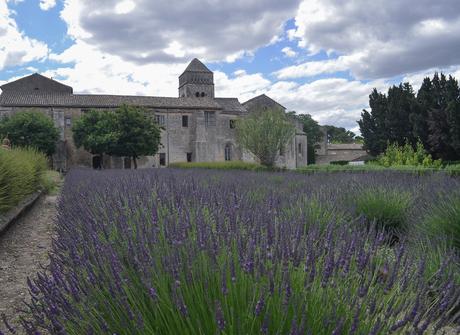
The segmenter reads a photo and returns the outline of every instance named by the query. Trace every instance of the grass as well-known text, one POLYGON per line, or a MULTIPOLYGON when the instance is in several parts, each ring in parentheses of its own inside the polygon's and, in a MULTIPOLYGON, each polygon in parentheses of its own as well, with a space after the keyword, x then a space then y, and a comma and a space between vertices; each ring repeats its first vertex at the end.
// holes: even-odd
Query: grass
POLYGON ((47 170, 42 173, 40 184, 46 194, 51 195, 57 195, 59 192, 62 185, 63 181, 62 175, 58 172, 53 170, 47 170))
POLYGON ((297 169, 298 172, 305 173, 320 173, 325 172, 329 173, 338 172, 346 172, 363 173, 375 171, 388 171, 403 172, 415 174, 420 175, 428 174, 436 172, 444 172, 448 174, 453 174, 460 173, 460 170, 456 171, 453 167, 449 170, 441 168, 437 168, 418 166, 398 166, 386 167, 375 164, 355 165, 340 165, 330 164, 328 165, 310 165, 303 167, 297 169))
POLYGON ((460 194, 455 194, 453 195, 448 195, 444 197, 439 201, 430 204, 427 215, 426 214, 421 226, 422 231, 423 231, 433 238, 440 238, 460 251, 460 194))
POLYGON ((32 149, 27 149, 17 148, 12 150, 0 149, 0 213, 5 212, 16 205, 24 198, 40 189, 43 175, 47 168, 47 161, 44 155, 32 149))
POLYGON ((355 201, 356 213, 364 217, 368 226, 375 222, 378 228, 383 228, 385 231, 398 234, 406 230, 409 212, 411 206, 412 200, 411 194, 405 191, 382 188, 374 188, 365 190, 360 194, 357 197, 355 201))
POLYGON ((169 164, 169 167, 176 168, 184 168, 182 169, 191 168, 209 169, 228 170, 238 170, 261 171, 269 171, 273 170, 262 165, 255 163, 251 163, 240 161, 225 161, 223 162, 183 162, 173 163, 169 164))

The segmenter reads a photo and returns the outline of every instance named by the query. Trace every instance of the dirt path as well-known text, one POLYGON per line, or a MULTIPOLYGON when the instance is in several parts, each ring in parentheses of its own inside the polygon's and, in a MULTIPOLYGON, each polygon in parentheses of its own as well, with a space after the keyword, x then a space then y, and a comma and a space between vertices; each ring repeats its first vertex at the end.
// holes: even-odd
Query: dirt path
MULTIPOLYGON (((53 232, 54 220, 56 213, 56 196, 44 196, 39 199, 28 213, 23 216, 6 231, 0 237, 0 314, 4 313, 11 324, 17 325, 17 308, 24 307, 22 303, 28 296, 27 277, 32 276, 39 270, 41 265, 47 265, 49 260, 47 256, 51 246, 51 240, 53 232)), ((5 330, 2 320, 0 322, 0 330, 5 330)))

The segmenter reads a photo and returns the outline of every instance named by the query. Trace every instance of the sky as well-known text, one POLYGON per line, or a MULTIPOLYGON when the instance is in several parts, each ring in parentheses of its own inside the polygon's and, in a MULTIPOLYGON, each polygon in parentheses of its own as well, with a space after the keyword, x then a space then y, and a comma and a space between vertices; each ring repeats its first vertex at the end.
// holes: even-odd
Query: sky
POLYGON ((71 86, 78 93, 169 96, 178 96, 178 77, 193 58, 198 57, 214 72, 216 97, 237 97, 242 102, 263 93, 277 100, 289 110, 309 114, 321 124, 331 124, 358 132, 357 121, 363 108, 368 108, 368 97, 374 87, 384 92, 392 85, 408 80, 417 90, 423 78, 439 70, 460 79, 460 0, 231 0, 0 0, 0 84, 37 72, 71 86))

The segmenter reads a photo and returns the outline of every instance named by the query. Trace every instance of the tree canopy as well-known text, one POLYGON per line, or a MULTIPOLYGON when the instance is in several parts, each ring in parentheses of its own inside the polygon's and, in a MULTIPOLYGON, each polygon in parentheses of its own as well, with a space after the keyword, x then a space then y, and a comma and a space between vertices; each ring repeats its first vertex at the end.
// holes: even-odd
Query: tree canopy
POLYGON ((423 146, 433 157, 445 160, 460 160, 460 92, 457 80, 451 76, 447 77, 443 74, 436 73, 433 78, 425 78, 419 90, 416 95, 410 83, 406 83, 391 87, 386 94, 381 93, 374 89, 369 97, 370 112, 364 109, 358 122, 364 140, 365 148, 373 155, 378 155, 384 152, 388 144, 394 144, 403 145, 407 142, 414 146, 420 140, 423 146))
POLYGON ((151 116, 150 116, 142 109, 135 107, 124 105, 113 111, 97 111, 93 110, 86 113, 75 123, 72 129, 75 143, 78 147, 82 147, 93 154, 101 155, 105 154, 129 157, 133 159, 134 167, 137 168, 137 160, 140 156, 153 155, 157 153, 160 142, 160 129, 151 116))
POLYGON ((328 143, 354 143, 355 141, 356 134, 353 132, 342 127, 338 127, 330 125, 324 125, 326 126, 322 126, 326 129, 327 133, 327 137, 328 143))
POLYGON ((266 110, 259 110, 252 113, 247 117, 239 119, 236 124, 237 139, 241 146, 249 151, 260 160, 260 163, 269 167, 273 167, 280 151, 282 151, 288 142, 295 134, 295 127, 293 123, 282 109, 274 108, 266 110))
POLYGON ((56 147, 56 143, 59 137, 59 131, 55 126, 51 118, 38 111, 22 111, 0 120, 0 137, 8 137, 8 138, 13 146, 28 147, 32 147, 48 155, 52 155, 55 151, 56 147))
POLYGON ((81 147, 93 154, 102 156, 105 153, 109 152, 112 145, 118 141, 118 135, 115 131, 116 125, 115 113, 108 111, 101 111, 91 110, 83 114, 82 117, 75 122, 72 128, 74 142, 77 147, 81 147))
POLYGON ((116 122, 115 125, 115 132, 117 135, 117 140, 110 148, 109 153, 114 155, 131 157, 133 159, 134 167, 137 168, 137 160, 140 156, 153 155, 157 153, 160 144, 161 132, 159 127, 152 117, 148 115, 143 109, 130 106, 124 105, 116 110, 115 115, 116 122))

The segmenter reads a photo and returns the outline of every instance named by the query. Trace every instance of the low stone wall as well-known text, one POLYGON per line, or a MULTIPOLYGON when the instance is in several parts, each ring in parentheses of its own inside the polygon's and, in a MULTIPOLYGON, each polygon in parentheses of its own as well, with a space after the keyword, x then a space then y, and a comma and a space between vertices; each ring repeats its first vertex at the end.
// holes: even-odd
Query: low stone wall
POLYGON ((38 199, 43 193, 43 191, 39 191, 34 193, 26 198, 16 206, 4 214, 0 214, 0 235, 4 231, 22 215, 28 210, 32 207, 32 206, 38 199))

